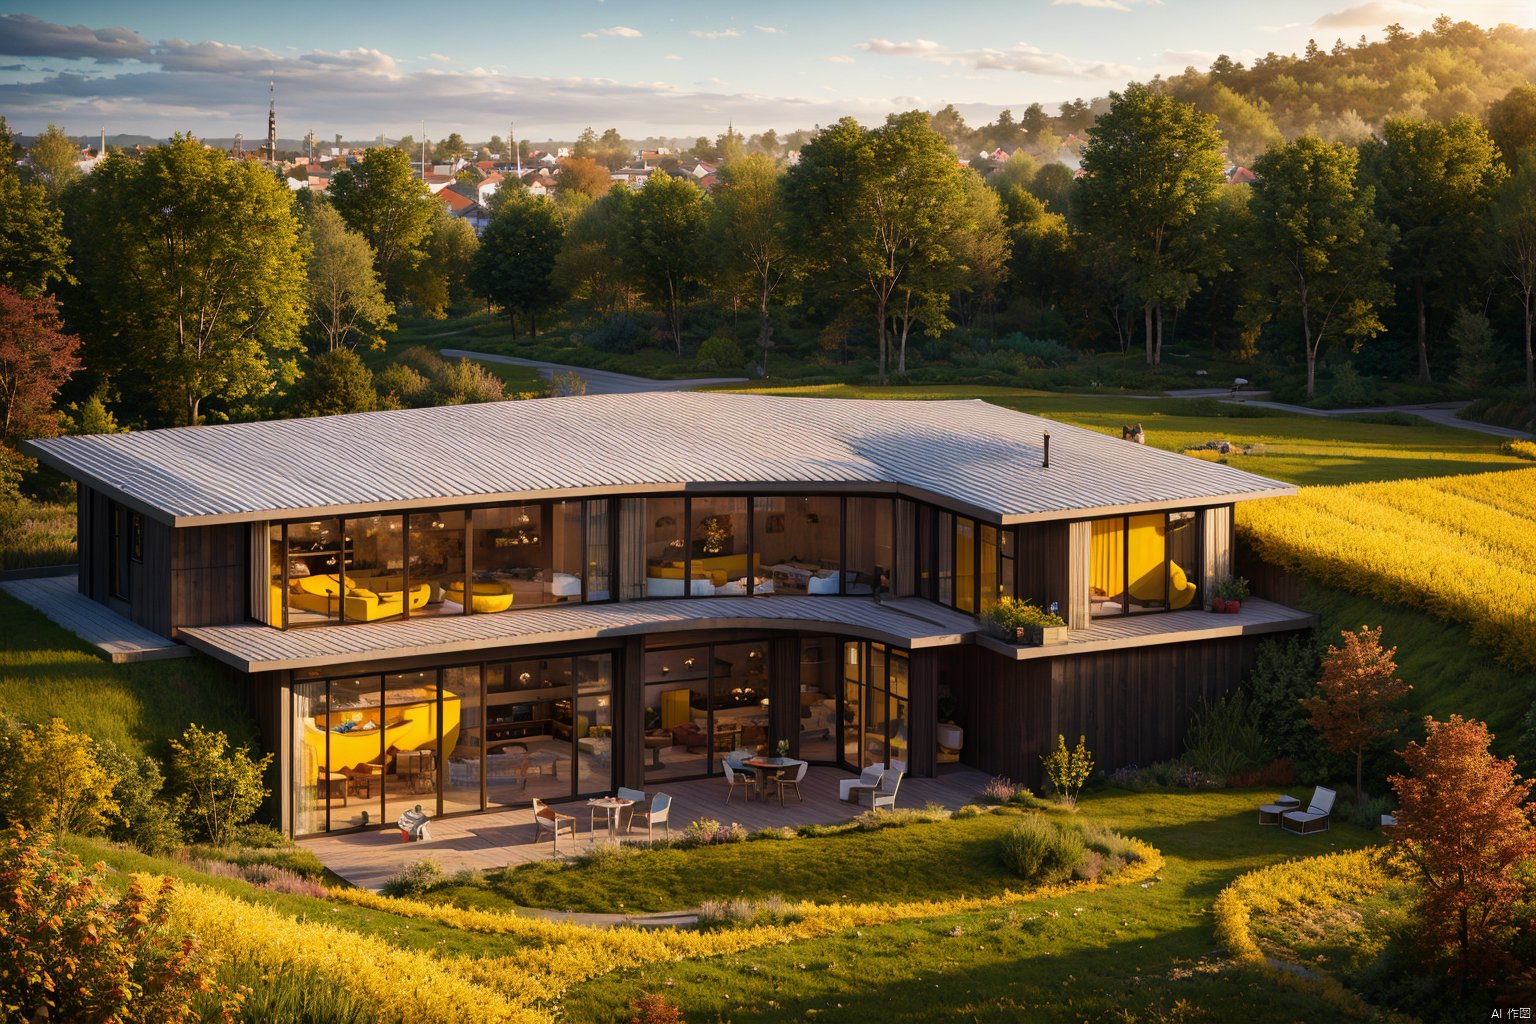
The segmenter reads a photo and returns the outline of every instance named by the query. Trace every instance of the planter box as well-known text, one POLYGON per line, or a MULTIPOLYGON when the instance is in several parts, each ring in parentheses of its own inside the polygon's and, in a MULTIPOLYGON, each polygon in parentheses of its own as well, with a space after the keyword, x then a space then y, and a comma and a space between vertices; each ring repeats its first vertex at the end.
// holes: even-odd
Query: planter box
POLYGON ((1035 646, 1042 646, 1062 644, 1067 641, 1068 626, 1036 627, 1023 627, 1019 629, 1019 641, 1035 646))
POLYGON ((1238 613, 1241 609, 1241 600, 1234 600, 1215 598, 1212 602, 1212 611, 1219 613, 1238 613))

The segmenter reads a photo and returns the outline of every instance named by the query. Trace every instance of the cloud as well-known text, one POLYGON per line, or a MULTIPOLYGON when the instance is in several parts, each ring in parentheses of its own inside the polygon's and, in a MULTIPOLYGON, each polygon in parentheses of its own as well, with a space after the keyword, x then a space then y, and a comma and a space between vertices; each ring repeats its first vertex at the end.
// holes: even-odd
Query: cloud
POLYGON ((1390 23, 1402 21, 1421 21, 1431 16, 1431 9, 1420 4, 1400 2, 1400 0, 1371 0, 1366 3, 1322 15, 1314 23, 1314 27, 1326 29, 1350 29, 1355 28, 1378 29, 1390 23))
POLYGON ((598 34, 594 32, 586 32, 581 34, 580 38, 587 39, 598 39, 598 34))
POLYGON ((820 58, 824 61, 836 64, 852 64, 856 63, 855 58, 847 55, 830 55, 820 58))
POLYGON ((1085 61, 1064 54, 1049 52, 1021 42, 1007 49, 981 48, 950 50, 933 41, 920 39, 907 42, 894 42, 877 38, 857 45, 860 50, 882 56, 909 56, 946 65, 978 69, 1109 80, 1122 80, 1137 77, 1139 69, 1126 65, 1097 61, 1085 61))
POLYGON ((1276 26, 1266 25, 1257 26, 1259 31, 1272 34, 1299 27, 1301 23, 1297 22, 1291 22, 1285 24, 1276 26))
POLYGON ((734 28, 726 28, 728 29, 715 31, 699 30, 691 30, 689 34, 694 37, 712 40, 723 38, 735 38, 740 36, 740 32, 734 28))
POLYGON ((669 61, 682 61, 683 57, 676 54, 668 54, 662 58, 669 61))
POLYGON ((1124 12, 1128 12, 1131 8, 1115 0, 1052 0, 1052 6, 1078 6, 1087 8, 1106 9, 1124 12))
POLYGON ((638 30, 627 26, 619 25, 600 29, 599 33, 604 36, 628 38, 638 38, 642 37, 642 33, 638 30))
POLYGON ((441 63, 449 64, 456 63, 455 59, 440 53, 432 52, 429 57, 434 61, 441 63))
POLYGON ((760 33, 767 34, 782 34, 784 30, 773 26, 754 25, 754 30, 760 33))
POLYGON ((8 13, 0 15, 0 53, 12 56, 40 56, 69 59, 94 58, 100 60, 140 59, 147 53, 150 43, 137 33, 122 27, 92 29, 82 25, 66 26, 47 22, 28 14, 8 13))

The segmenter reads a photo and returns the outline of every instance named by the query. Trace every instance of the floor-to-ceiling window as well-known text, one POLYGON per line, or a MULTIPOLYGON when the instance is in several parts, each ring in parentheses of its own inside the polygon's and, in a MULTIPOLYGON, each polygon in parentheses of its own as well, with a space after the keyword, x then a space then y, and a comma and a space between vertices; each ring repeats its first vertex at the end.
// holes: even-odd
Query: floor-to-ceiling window
POLYGON ((1202 557, 1198 511, 1184 511, 1169 513, 1157 512, 1093 520, 1090 529, 1089 601, 1092 615, 1100 617, 1167 611, 1199 606, 1197 599, 1202 557))
POLYGON ((888 763, 904 771, 908 762, 908 691, 909 661, 908 652, 876 642, 846 641, 843 645, 843 760, 846 765, 861 768, 873 764, 888 763))
POLYGON ((411 514, 407 517, 409 560, 406 589, 422 598, 411 602, 409 612, 411 617, 461 614, 465 613, 464 592, 467 565, 466 540, 466 515, 461 509, 411 514), (425 594, 418 593, 422 587, 426 587, 425 594))
POLYGON ((646 783, 663 779, 720 773, 722 756, 740 748, 766 753, 776 737, 770 735, 769 650, 765 641, 653 649, 647 652, 643 669, 646 725, 646 783))
POLYGON ((836 763, 841 760, 839 753, 840 723, 837 672, 839 643, 832 637, 814 637, 801 640, 798 684, 799 724, 797 743, 798 756, 809 761, 836 763))
POLYGON ((882 579, 892 582, 896 577, 896 553, 893 516, 894 499, 882 498, 850 497, 847 502, 847 563, 845 567, 845 594, 872 594, 882 579))
POLYGON ((799 496, 766 496, 754 498, 753 511, 755 557, 762 575, 770 580, 774 594, 836 595, 843 592, 844 580, 842 544, 842 499, 835 497, 799 496))

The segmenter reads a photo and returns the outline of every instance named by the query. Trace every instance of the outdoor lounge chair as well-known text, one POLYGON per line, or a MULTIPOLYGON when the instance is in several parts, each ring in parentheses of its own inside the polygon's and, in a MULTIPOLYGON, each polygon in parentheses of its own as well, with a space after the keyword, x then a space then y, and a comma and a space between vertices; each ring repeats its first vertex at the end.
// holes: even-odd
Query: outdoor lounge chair
POLYGON ((793 789, 798 800, 803 803, 803 795, 800 790, 800 784, 804 779, 809 766, 807 762, 802 761, 796 766, 793 776, 780 776, 773 780, 777 788, 781 807, 784 805, 786 790, 793 789))
POLYGON ((669 812, 670 808, 670 796, 659 793, 651 797, 644 809, 638 804, 630 813, 628 830, 635 828, 637 817, 644 817, 649 840, 654 840, 654 825, 664 824, 666 835, 670 836, 669 812))
POLYGON ((1336 796, 1336 792, 1328 788, 1317 787, 1306 810, 1289 811, 1281 816, 1281 827, 1295 834, 1302 835, 1329 830, 1330 824, 1329 820, 1336 796))
POLYGON ((554 849, 558 851, 558 837, 563 832, 567 832, 574 840, 576 836, 576 818, 572 815, 560 814, 536 797, 533 801, 534 819, 537 828, 535 842, 546 832, 551 833, 554 849))
POLYGON ((752 773, 734 768, 729 761, 722 763, 725 778, 728 783, 727 805, 730 801, 732 795, 739 788, 743 789, 745 794, 744 799, 751 799, 756 788, 756 780, 752 773))
POLYGON ((867 796, 871 809, 877 809, 883 807, 894 808, 897 795, 901 781, 905 773, 901 771, 888 771, 882 777, 879 784, 874 789, 857 791, 860 804, 864 803, 867 796))
POLYGON ((847 779, 839 781, 839 800, 846 802, 857 802, 859 790, 872 790, 878 786, 884 773, 884 768, 879 763, 865 768, 857 779, 847 779))

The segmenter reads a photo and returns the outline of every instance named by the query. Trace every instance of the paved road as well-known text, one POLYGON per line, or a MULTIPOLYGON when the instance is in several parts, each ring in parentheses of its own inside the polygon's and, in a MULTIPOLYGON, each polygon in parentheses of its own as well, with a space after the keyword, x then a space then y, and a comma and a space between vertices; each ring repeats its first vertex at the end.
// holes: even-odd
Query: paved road
POLYGON ((549 379, 557 373, 573 372, 586 381, 589 394, 619 394, 662 391, 683 391, 709 385, 745 382, 748 378, 737 377, 703 378, 679 380, 660 380, 582 367, 571 366, 517 357, 446 348, 439 352, 445 358, 452 359, 465 358, 483 362, 530 367, 537 369, 542 377, 549 379))
POLYGON ((1267 400, 1268 392, 1256 392, 1253 398, 1232 396, 1230 389, 1211 388, 1170 391, 1164 393, 1169 397, 1211 397, 1226 402, 1264 407, 1296 414, 1323 417, 1334 417, 1357 414, 1379 414, 1396 412, 1420 417, 1433 423, 1508 438, 1528 439, 1533 435, 1518 430, 1459 418, 1456 413, 1471 403, 1464 401, 1454 401, 1408 405, 1377 406, 1348 409, 1321 409, 1267 400))

